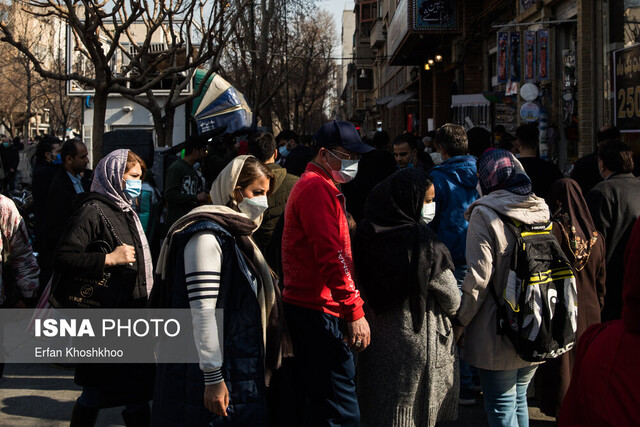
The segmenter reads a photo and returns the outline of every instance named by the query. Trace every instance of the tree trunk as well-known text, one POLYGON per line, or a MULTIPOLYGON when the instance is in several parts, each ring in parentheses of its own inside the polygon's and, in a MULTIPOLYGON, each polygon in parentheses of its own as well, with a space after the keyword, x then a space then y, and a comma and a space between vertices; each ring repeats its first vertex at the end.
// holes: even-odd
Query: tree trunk
POLYGON ((164 111, 164 121, 163 119, 164 125, 164 146, 169 147, 173 145, 173 135, 175 120, 175 108, 169 108, 164 111))
POLYGON ((93 101, 94 107, 92 129, 92 167, 95 168, 95 167, 102 157, 102 141, 105 130, 105 123, 108 93, 108 92, 106 87, 98 87, 95 93, 93 101))

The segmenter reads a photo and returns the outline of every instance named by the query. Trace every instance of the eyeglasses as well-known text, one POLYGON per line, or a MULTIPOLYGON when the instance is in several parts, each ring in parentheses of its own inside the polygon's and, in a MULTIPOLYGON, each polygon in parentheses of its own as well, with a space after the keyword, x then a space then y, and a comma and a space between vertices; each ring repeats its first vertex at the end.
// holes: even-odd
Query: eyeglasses
POLYGON ((327 150, 331 153, 335 155, 338 159, 343 160, 352 160, 352 161, 356 160, 360 160, 361 157, 362 156, 356 153, 346 153, 341 151, 329 150, 327 150))

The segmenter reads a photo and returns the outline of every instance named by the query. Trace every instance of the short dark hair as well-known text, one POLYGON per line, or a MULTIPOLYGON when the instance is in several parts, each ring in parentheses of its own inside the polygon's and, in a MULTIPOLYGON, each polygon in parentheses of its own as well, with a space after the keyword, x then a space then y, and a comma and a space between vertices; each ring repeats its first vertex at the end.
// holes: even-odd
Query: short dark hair
POLYGON ((292 140, 292 138, 297 145, 299 142, 299 137, 294 131, 290 130, 287 129, 282 131, 277 135, 276 139, 276 143, 278 143, 283 140, 292 140))
POLYGON ((468 149, 469 153, 479 159, 483 153, 489 148, 491 148, 491 133, 487 130, 483 128, 479 127, 474 127, 467 132, 468 142, 468 149))
POLYGON ((601 143, 598 150, 598 158, 603 161, 603 166, 608 170, 614 173, 631 173, 634 169, 633 153, 631 150, 626 144, 619 140, 612 140, 601 143))
POLYGON ((533 149, 537 148, 539 144, 539 130, 537 125, 533 123, 527 123, 529 124, 524 124, 518 127, 515 132, 516 138, 520 141, 521 145, 525 146, 526 148, 533 149))
POLYGON ((440 148, 444 150, 447 155, 451 157, 463 155, 467 154, 468 150, 468 138, 465 130, 463 126, 451 123, 447 123, 438 129, 436 133, 436 143, 440 148))
POLYGON ((77 144, 83 144, 82 142, 76 139, 70 139, 65 141, 62 147, 60 152, 62 161, 64 162, 67 156, 74 157, 78 154, 78 148, 77 144))
POLYGON ((387 149, 388 145, 390 141, 390 138, 387 132, 383 130, 384 131, 377 131, 374 135, 372 141, 372 145, 377 149, 382 150, 387 149))
POLYGON ((495 125, 493 129, 493 132, 496 133, 496 132, 505 133, 506 131, 506 129, 504 125, 495 125))
POLYGON ((598 131, 597 135, 597 139, 598 143, 610 140, 614 140, 619 139, 621 134, 618 128, 614 126, 605 126, 598 131))
POLYGON ((409 145, 410 149, 417 149, 417 147, 416 138, 411 134, 407 132, 404 132, 396 137, 393 142, 393 145, 399 145, 405 143, 409 145))
POLYGON ((42 163, 46 163, 46 153, 52 152, 54 144, 62 144, 61 140, 53 136, 46 135, 41 138, 36 147, 35 155, 36 161, 42 163))
POLYGON ((201 149, 205 147, 209 144, 211 138, 207 136, 203 135, 195 135, 190 137, 186 140, 184 150, 185 148, 185 155, 189 155, 195 150, 201 149))
POLYGON ((249 139, 248 143, 249 149, 249 153, 264 163, 274 155, 277 145, 274 137, 271 133, 265 132, 260 132, 258 133, 254 133, 249 139))

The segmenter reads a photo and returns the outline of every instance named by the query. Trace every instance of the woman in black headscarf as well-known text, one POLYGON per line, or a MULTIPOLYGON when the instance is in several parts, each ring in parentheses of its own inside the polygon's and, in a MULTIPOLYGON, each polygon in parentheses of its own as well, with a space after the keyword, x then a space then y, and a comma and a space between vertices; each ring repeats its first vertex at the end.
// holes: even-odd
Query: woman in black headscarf
MULTIPOLYGON (((565 254, 572 264, 576 277, 578 308, 576 342, 588 327, 601 321, 600 315, 604 303, 606 271, 604 238, 597 232, 579 185, 572 179, 564 178, 555 182, 551 187, 546 200, 553 220, 553 231, 565 254)), ((541 391, 540 410, 549 416, 557 417, 561 405, 570 383, 575 356, 575 349, 555 359, 551 359, 539 367, 536 384, 541 391)))
POLYGON ((458 394, 458 369, 451 320, 460 304, 460 296, 453 273, 453 265, 449 252, 427 225, 435 213, 434 186, 422 168, 408 168, 397 172, 376 186, 370 194, 365 207, 365 218, 358 224, 353 243, 353 252, 358 285, 369 307, 367 316, 371 329, 372 345, 359 356, 357 387, 363 425, 402 425, 433 426, 438 420, 457 418, 458 394))

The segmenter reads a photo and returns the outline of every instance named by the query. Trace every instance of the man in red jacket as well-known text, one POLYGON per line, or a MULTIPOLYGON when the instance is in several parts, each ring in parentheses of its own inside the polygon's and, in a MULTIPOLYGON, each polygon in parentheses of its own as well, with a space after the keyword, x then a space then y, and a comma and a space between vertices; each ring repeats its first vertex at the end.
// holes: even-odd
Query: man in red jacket
POLYGON ((297 377, 301 385, 300 394, 305 400, 305 420, 300 424, 318 426, 358 426, 360 418, 354 383, 355 370, 351 348, 361 352, 369 345, 370 335, 369 326, 364 316, 363 302, 353 280, 353 264, 344 197, 335 184, 348 182, 356 176, 359 156, 373 149, 362 142, 356 128, 351 123, 333 121, 322 126, 314 136, 314 158, 307 166, 306 171, 292 189, 286 208, 282 247, 282 255, 284 278, 284 310, 290 331, 297 362, 297 377), (344 337, 340 325, 346 326, 344 337))

